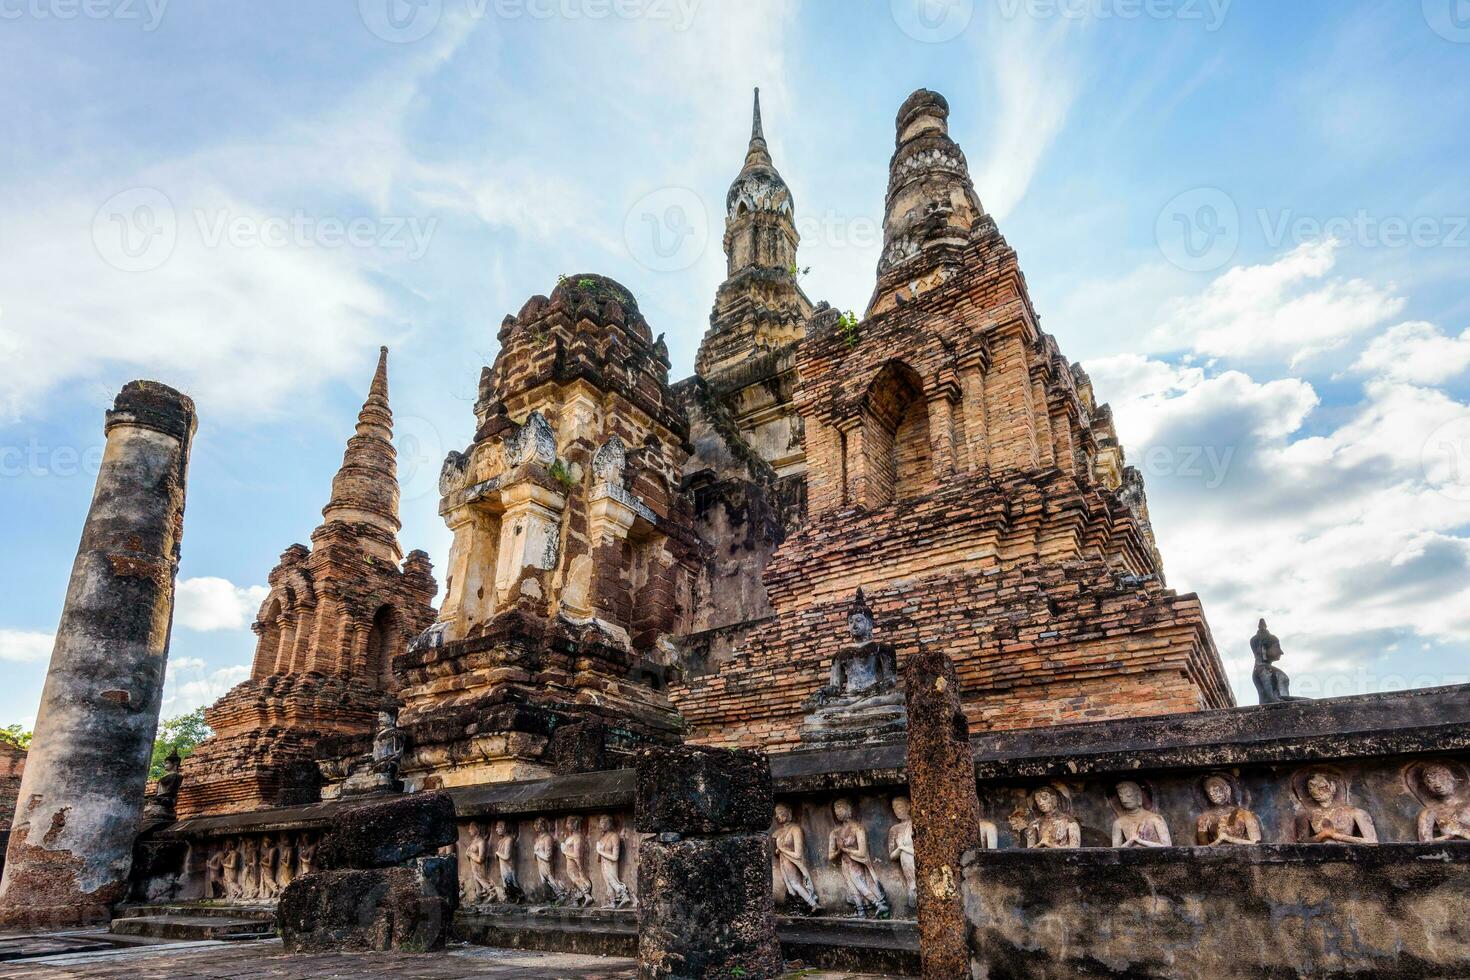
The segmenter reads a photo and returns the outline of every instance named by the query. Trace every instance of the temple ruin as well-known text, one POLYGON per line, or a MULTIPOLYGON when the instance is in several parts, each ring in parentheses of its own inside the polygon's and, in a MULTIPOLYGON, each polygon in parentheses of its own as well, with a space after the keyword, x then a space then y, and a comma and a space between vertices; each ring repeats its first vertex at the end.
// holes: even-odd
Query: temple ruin
MULTIPOLYGON (((1458 975, 1470 969, 1470 688, 1445 688, 1319 701, 1287 698, 1277 641, 1260 625, 1261 706, 1237 707, 1198 597, 1169 589, 1139 470, 1129 466, 1102 394, 1041 326, 1016 255, 975 189, 942 96, 920 89, 898 109, 875 287, 862 317, 809 298, 801 287, 796 203, 769 150, 757 92, 749 148, 726 197, 726 268, 690 379, 671 382, 669 351, 629 287, 593 272, 564 276, 500 323, 495 361, 480 372, 472 442, 444 460, 437 509, 453 536, 440 593, 426 553, 402 551, 385 348, 310 546, 291 544, 270 576, 251 676, 205 712, 213 733, 160 794, 128 869, 84 914, 131 935, 152 935, 201 902, 228 909, 252 935, 279 925, 289 948, 434 948, 450 936, 485 945, 639 954, 642 977, 774 976, 786 958, 871 972, 1020 977, 1127 976, 1458 975), (377 917, 344 940, 330 925, 348 905, 377 917)), ((0 900, 11 922, 52 893, 32 869, 34 783, 56 770, 40 731, 25 772, 0 900)), ((72 669, 60 639, 51 676, 72 669)))

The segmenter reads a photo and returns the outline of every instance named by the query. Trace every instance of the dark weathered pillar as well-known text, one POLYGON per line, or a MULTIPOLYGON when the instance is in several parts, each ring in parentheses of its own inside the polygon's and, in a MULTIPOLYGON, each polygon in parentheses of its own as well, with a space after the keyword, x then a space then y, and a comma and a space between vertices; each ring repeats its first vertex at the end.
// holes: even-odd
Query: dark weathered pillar
POLYGON ((905 669, 908 734, 907 769, 911 801, 918 898, 918 921, 923 978, 927 980, 951 980, 969 975, 965 917, 961 892, 961 858, 965 851, 980 845, 980 815, 968 726, 962 710, 954 664, 941 650, 928 648, 911 655, 905 669))
POLYGON ((188 455, 196 423, 192 400, 156 382, 136 381, 124 387, 106 417, 106 446, 67 592, 16 809, 0 893, 0 923, 13 926, 66 926, 106 920, 114 903, 124 898, 161 704, 183 519, 188 455))
POLYGON ((641 845, 639 859, 639 980, 702 980, 707 977, 771 978, 782 974, 783 962, 776 933, 768 833, 774 812, 769 762, 762 753, 681 746, 641 748, 636 761, 635 821, 638 832, 656 834, 641 845))

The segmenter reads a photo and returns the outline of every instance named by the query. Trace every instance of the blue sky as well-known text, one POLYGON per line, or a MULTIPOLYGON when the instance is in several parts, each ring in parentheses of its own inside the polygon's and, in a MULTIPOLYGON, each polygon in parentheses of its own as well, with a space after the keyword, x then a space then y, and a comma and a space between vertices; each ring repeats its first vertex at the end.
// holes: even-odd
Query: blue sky
POLYGON ((741 0, 347 0, 221 4, 157 0, 0 0, 0 506, 9 545, 0 556, 0 721, 31 722, 91 486, 105 405, 127 379, 150 376, 191 392, 199 406, 166 716, 212 699, 247 674, 260 588, 280 552, 314 528, 381 343, 387 344, 404 482, 403 547, 425 547, 441 568, 449 537, 435 512, 434 485, 442 454, 469 441, 473 390, 502 318, 564 274, 599 271, 628 284, 670 347, 677 377, 687 375, 719 280, 723 195, 743 159, 752 86, 761 86, 771 152, 796 195, 808 295, 861 311, 871 289, 896 107, 920 85, 945 93, 982 200, 1018 252, 1043 323, 1113 405, 1131 462, 1143 468, 1171 586, 1199 592, 1242 702, 1250 703, 1248 638, 1262 614, 1282 638, 1299 693, 1336 694, 1470 679, 1470 292, 1465 287, 1470 250, 1470 3, 1219 0, 741 0))

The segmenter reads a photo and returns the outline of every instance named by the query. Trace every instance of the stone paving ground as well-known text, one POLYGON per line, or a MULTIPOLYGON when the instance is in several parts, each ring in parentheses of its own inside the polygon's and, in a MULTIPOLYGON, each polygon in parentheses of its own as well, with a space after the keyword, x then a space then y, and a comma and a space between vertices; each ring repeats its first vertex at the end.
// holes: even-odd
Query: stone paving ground
MULTIPOLYGON (((361 953, 285 955, 278 940, 255 942, 165 944, 99 952, 73 954, 0 964, 0 975, 10 980, 233 980, 238 977, 265 980, 331 980, 336 977, 357 980, 455 980, 468 977, 525 980, 629 980, 637 975, 631 959, 460 946, 441 954, 361 953)), ((869 976, 837 972, 797 971, 788 976, 805 980, 877 980, 869 976)))

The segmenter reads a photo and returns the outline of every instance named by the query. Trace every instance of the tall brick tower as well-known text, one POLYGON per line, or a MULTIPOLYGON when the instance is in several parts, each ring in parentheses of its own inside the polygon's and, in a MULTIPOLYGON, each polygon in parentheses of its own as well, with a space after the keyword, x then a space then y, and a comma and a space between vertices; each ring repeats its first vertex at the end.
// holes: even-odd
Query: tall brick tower
POLYGON ((399 493, 387 378, 387 348, 381 349, 377 368, 318 527, 311 534, 311 548, 293 543, 269 575, 270 591, 252 628, 259 635, 251 676, 205 712, 206 721, 214 732, 184 764, 178 816, 244 811, 295 801, 296 793, 313 793, 316 775, 312 749, 323 735, 364 738, 372 733, 378 709, 399 687, 391 666, 409 640, 433 622, 436 585, 427 553, 415 550, 404 559, 397 538, 399 493))
POLYGON ((948 134, 949 107, 941 96, 921 89, 906 100, 898 114, 876 288, 863 321, 844 324, 834 309, 818 308, 792 354, 798 380, 793 402, 803 422, 808 520, 774 552, 762 579, 776 616, 749 630, 731 661, 673 691, 676 703, 700 742, 788 747, 796 742, 804 704, 822 684, 842 643, 847 605, 861 586, 876 614, 878 639, 895 645, 900 661, 921 645, 941 644, 957 665, 967 714, 974 728, 1007 728, 1228 706, 1232 696, 1197 598, 1166 589, 1137 472, 1127 468, 1107 411, 1094 403, 1089 381, 1062 358, 1054 339, 1041 330, 1014 253, 979 202, 962 152, 948 134))

